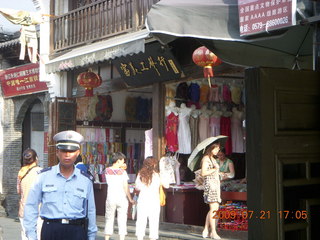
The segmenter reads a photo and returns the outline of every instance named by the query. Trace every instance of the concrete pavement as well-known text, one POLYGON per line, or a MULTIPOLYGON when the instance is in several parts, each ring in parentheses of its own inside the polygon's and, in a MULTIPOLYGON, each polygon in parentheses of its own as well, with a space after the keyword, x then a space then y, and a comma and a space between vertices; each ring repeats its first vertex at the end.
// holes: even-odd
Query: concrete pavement
MULTIPOLYGON (((160 223, 159 240, 199 240, 203 239, 201 235, 202 227, 178 224, 166 223, 160 223)), ((20 240, 20 233, 21 227, 19 221, 12 218, 4 217, 0 217, 0 239, 1 240, 20 240), (2 239, 1 238, 2 233, 2 239)), ((247 232, 243 231, 238 231, 222 230, 218 232, 222 239, 229 240, 247 240, 247 232)), ((103 216, 97 216, 97 220, 98 232, 96 240, 103 240, 104 238, 103 229, 104 231, 104 222, 105 220, 103 216)), ((125 240, 136 240, 135 234, 135 222, 131 220, 128 220, 128 235, 125 240)), ((119 240, 118 235, 114 234, 111 238, 111 240, 119 240)), ((117 232, 117 228, 115 225, 115 232, 117 232)), ((145 239, 149 239, 146 235, 145 239)))

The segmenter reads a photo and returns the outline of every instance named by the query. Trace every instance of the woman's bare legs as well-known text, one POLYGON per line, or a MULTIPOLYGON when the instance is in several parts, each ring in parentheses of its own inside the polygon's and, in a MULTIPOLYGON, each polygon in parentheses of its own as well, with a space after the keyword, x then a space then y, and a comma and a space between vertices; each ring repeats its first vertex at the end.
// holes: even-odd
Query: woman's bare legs
POLYGON ((219 209, 219 204, 218 202, 214 202, 209 204, 210 208, 209 213, 209 220, 211 231, 210 237, 214 239, 221 239, 219 235, 218 235, 216 231, 216 227, 218 219, 219 218, 215 217, 219 209))
POLYGON ((202 237, 205 238, 209 237, 209 232, 210 222, 210 218, 209 220, 210 216, 210 211, 211 211, 210 209, 208 213, 207 213, 205 222, 204 229, 202 233, 202 237))

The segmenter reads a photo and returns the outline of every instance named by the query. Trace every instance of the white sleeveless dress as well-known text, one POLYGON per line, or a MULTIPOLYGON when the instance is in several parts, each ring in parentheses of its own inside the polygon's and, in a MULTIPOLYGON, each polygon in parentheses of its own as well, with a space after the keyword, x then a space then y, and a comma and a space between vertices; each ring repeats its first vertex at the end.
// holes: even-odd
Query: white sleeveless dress
POLYGON ((190 154, 192 150, 191 147, 191 132, 189 122, 191 111, 191 109, 187 108, 185 108, 179 112, 179 118, 178 137, 178 142, 179 146, 178 148, 178 152, 182 154, 190 154))

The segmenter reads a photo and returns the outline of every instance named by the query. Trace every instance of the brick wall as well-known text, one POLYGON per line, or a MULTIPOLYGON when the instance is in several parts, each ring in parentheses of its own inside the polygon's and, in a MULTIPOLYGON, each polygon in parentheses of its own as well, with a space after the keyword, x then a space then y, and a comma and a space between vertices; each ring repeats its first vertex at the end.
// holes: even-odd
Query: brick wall
MULTIPOLYGON (((21 166, 20 164, 22 151, 22 124, 26 113, 28 109, 35 100, 39 99, 43 105, 44 109, 44 128, 46 132, 48 130, 49 108, 49 99, 47 93, 41 93, 24 96, 11 98, 4 100, 3 119, 2 127, 3 125, 3 152, 0 156, 0 168, 3 172, 2 177, 0 180, 0 184, 2 184, 3 194, 6 197, 3 203, 7 213, 11 217, 16 217, 18 212, 18 206, 19 196, 16 189, 17 177, 18 172, 21 166)), ((47 156, 45 153, 44 158, 45 167, 47 165, 47 156)))

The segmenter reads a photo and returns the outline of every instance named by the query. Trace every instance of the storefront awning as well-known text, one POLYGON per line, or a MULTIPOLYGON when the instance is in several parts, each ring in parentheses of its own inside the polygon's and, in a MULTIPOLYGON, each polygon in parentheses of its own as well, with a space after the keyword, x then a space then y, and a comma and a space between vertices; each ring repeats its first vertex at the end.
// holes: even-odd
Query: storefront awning
POLYGON ((156 4, 154 4, 147 15, 146 25, 152 36, 165 44, 171 42, 177 38, 188 37, 195 38, 205 45, 216 54, 224 61, 233 64, 245 66, 259 66, 285 68, 290 68, 297 67, 308 69, 312 68, 312 57, 313 53, 312 46, 313 27, 310 25, 303 25, 294 26, 284 29, 266 33, 264 35, 248 37, 240 37, 239 24, 238 4, 237 0, 162 0, 156 4))
POLYGON ((148 30, 143 30, 137 32, 125 34, 118 37, 114 37, 110 39, 81 47, 74 49, 69 52, 49 61, 49 62, 45 64, 45 68, 47 73, 51 73, 68 70, 75 68, 84 66, 98 62, 122 56, 136 54, 140 52, 144 52, 145 39, 149 34, 148 30))

